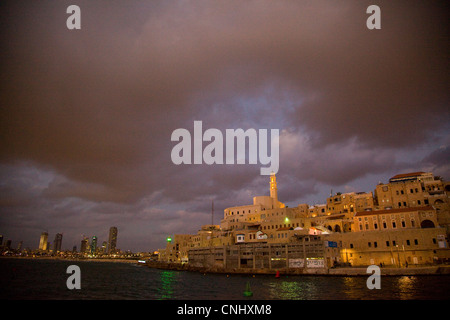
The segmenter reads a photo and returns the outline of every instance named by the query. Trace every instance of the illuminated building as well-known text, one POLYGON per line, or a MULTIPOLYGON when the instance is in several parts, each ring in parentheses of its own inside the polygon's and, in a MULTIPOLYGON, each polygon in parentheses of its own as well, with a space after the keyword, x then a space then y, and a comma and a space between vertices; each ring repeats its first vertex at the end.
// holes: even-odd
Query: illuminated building
POLYGON ((93 235, 91 243, 90 252, 91 254, 95 254, 97 249, 97 238, 98 237, 94 236, 93 235))
POLYGON ((331 194, 326 204, 310 206, 304 203, 290 209, 278 200, 276 175, 270 177, 270 196, 254 196, 253 204, 226 208, 220 225, 203 225, 195 235, 174 235, 164 249, 159 250, 159 259, 163 261, 192 264, 217 268, 272 268, 277 265, 296 269, 301 263, 302 255, 297 252, 306 249, 304 239, 310 239, 311 250, 317 249, 317 255, 308 257, 321 260, 316 263, 326 269, 341 263, 346 263, 355 266, 364 266, 372 264, 381 264, 393 267, 403 267, 409 265, 431 264, 450 260, 450 250, 448 246, 448 225, 442 223, 448 215, 448 195, 450 191, 450 184, 430 174, 421 172, 394 176, 387 185, 379 184, 374 192, 356 192, 331 194), (397 202, 397 206, 390 206, 393 202, 397 202))
POLYGON ((83 237, 82 242, 81 240, 80 253, 88 253, 89 243, 89 238, 87 237, 83 237))
POLYGON ((108 254, 112 254, 116 252, 116 248, 117 242, 118 231, 117 227, 113 227, 115 226, 111 227, 109 231, 108 248, 108 254))
POLYGON ((374 198, 376 203, 380 209, 395 209, 413 207, 433 206, 437 212, 437 218, 440 225, 450 228, 450 204, 449 199, 450 183, 443 181, 441 177, 435 176, 431 173, 427 172, 411 172, 413 173, 399 174, 390 178, 387 184, 380 183, 376 186, 374 198))
POLYGON ((47 251, 48 247, 48 233, 46 232, 42 232, 41 237, 40 235, 39 250, 46 251, 47 251))

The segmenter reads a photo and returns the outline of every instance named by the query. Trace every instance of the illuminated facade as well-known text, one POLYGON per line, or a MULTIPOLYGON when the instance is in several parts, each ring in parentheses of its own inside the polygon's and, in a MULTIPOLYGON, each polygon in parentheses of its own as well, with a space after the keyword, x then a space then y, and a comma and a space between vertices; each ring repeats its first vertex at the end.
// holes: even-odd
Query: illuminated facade
MULTIPOLYGON (((245 250, 268 250, 272 256, 271 246, 288 249, 300 246, 299 241, 310 236, 318 236, 323 243, 333 243, 332 247, 322 248, 324 267, 328 268, 340 263, 346 263, 356 266, 374 264, 401 266, 432 263, 450 260, 450 250, 448 246, 448 229, 442 225, 443 218, 448 214, 448 184, 430 174, 413 173, 394 176, 387 185, 379 184, 374 193, 368 192, 337 193, 327 198, 327 203, 311 206, 303 204, 290 208, 278 200, 277 183, 275 175, 270 176, 269 187, 269 196, 257 196, 253 198, 253 204, 226 208, 220 225, 203 225, 195 235, 175 235, 165 249, 160 249, 160 260, 181 263, 187 262, 199 265, 204 261, 210 266, 229 266, 229 259, 235 256, 233 252, 244 245, 249 247, 245 250), (220 263, 208 254, 224 257, 220 263), (400 199, 408 191, 409 198, 400 199), (390 206, 393 202, 402 203, 397 206, 390 206), (409 196, 415 193, 417 187, 419 195, 409 196)), ((248 252, 232 266, 260 266, 274 265, 263 259, 255 252, 248 252)), ((289 258, 295 259, 286 252, 284 266, 290 266, 289 258)))
POLYGON ((437 212, 437 218, 441 226, 450 227, 450 204, 449 199, 450 187, 450 183, 444 181, 439 177, 433 176, 433 173, 421 172, 415 172, 411 173, 395 175, 394 177, 390 178, 387 184, 380 183, 376 186, 374 198, 375 202, 380 209, 395 209, 411 207, 433 206, 437 212))
POLYGON ((46 232, 42 232, 41 237, 40 235, 39 250, 46 251, 48 250, 48 233, 46 232))

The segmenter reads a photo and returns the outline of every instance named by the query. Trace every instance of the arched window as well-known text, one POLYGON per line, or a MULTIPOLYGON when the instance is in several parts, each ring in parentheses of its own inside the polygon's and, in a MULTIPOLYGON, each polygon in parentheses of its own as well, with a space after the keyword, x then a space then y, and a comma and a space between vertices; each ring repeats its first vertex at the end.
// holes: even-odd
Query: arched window
POLYGON ((421 223, 421 228, 433 228, 435 227, 434 223, 430 220, 423 220, 421 223))

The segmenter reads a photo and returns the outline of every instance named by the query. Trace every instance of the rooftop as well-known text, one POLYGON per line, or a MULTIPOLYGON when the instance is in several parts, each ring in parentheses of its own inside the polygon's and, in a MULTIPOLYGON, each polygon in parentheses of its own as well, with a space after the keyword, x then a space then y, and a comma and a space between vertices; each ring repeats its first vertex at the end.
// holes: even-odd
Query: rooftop
POLYGON ((436 210, 431 206, 425 206, 421 207, 413 207, 394 209, 390 209, 371 211, 365 211, 357 212, 354 217, 359 216, 373 215, 386 214, 398 213, 407 212, 426 211, 429 210, 436 210))
POLYGON ((411 180, 423 175, 427 173, 425 172, 411 172, 413 173, 398 174, 394 176, 389 179, 389 182, 392 182, 398 180, 411 180))

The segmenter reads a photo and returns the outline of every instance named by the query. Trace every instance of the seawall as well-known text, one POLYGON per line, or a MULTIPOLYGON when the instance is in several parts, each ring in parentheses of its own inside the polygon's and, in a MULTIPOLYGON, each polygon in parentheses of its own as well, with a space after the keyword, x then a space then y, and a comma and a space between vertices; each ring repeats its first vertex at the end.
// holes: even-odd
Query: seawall
MULTIPOLYGON (((248 268, 226 268, 215 267, 211 268, 194 266, 187 264, 169 263, 152 261, 145 263, 147 267, 167 270, 186 271, 205 273, 230 274, 263 275, 274 275, 278 272, 282 275, 306 275, 329 276, 368 276, 367 267, 356 267, 334 268, 329 269, 321 268, 311 268, 307 269, 299 268, 292 268, 288 269, 284 268, 278 269, 274 269, 260 268, 256 269, 248 268)), ((383 276, 410 276, 433 275, 450 275, 450 265, 438 265, 434 266, 426 266, 402 268, 396 268, 384 267, 380 268, 381 274, 383 276)))

